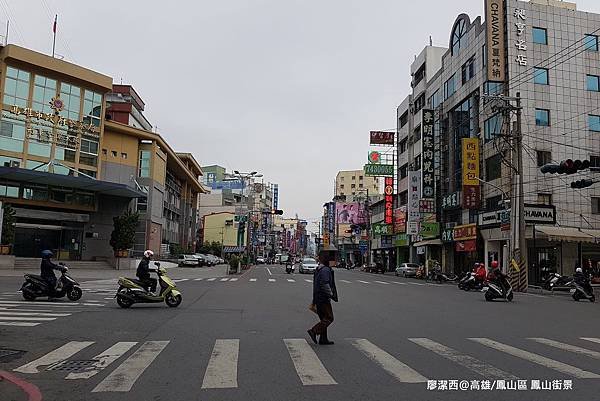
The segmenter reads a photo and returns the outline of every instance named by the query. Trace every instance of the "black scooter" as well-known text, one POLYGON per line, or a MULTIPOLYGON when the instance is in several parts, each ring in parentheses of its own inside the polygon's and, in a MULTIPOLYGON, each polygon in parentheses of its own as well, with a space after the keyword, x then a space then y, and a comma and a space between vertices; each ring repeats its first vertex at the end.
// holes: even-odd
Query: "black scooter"
POLYGON ((483 282, 478 278, 474 272, 467 272, 465 276, 460 280, 458 284, 458 288, 466 291, 470 291, 471 289, 476 290, 483 290, 483 282))
POLYGON ((46 281, 39 275, 27 274, 24 275, 25 281, 21 288, 22 295, 25 300, 32 301, 39 297, 63 298, 66 295, 69 300, 76 301, 80 299, 82 295, 82 291, 79 285, 70 275, 66 274, 69 268, 60 263, 61 269, 61 275, 58 279, 59 284, 58 284, 57 288, 48 288, 50 287, 46 281))
POLYGON ((507 277, 502 277, 497 280, 501 280, 503 285, 506 290, 504 292, 500 285, 497 281, 490 281, 486 282, 487 286, 482 289, 485 293, 485 297, 486 301, 491 301, 498 298, 505 299, 509 302, 513 300, 513 291, 512 287, 506 278, 507 277))
POLYGON ((579 281, 574 281, 574 288, 570 290, 572 294, 572 296, 575 301, 579 301, 581 299, 587 299, 591 302, 595 302, 595 296, 589 280, 585 280, 585 282, 579 281))

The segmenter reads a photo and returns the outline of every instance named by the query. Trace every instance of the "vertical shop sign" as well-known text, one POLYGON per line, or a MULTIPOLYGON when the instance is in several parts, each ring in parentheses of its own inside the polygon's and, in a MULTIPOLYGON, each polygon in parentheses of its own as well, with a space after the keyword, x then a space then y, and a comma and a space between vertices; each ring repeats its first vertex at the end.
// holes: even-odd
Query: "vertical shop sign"
POLYGON ((335 215, 335 206, 336 206, 335 202, 329 202, 327 206, 328 222, 328 230, 331 234, 335 232, 335 226, 336 222, 335 215))
POLYGON ((479 192, 479 176, 480 172, 479 143, 479 138, 462 138, 462 156, 463 202, 463 206, 468 209, 474 209, 478 208, 480 199, 479 192))
POLYGON ((420 220, 420 210, 421 188, 421 171, 409 171, 408 174, 408 217, 408 221, 417 222, 420 220))
POLYGON ((503 0, 486 0, 485 4, 486 14, 486 47, 487 79, 490 81, 505 81, 505 50, 504 11, 503 0))
POLYGON ((385 177, 384 195, 385 197, 384 220, 386 224, 393 224, 393 202, 394 182, 393 177, 385 177))
POLYGON ((422 194, 423 198, 434 198, 435 194, 434 190, 435 186, 434 155, 434 111, 429 109, 423 109, 422 118, 422 194))

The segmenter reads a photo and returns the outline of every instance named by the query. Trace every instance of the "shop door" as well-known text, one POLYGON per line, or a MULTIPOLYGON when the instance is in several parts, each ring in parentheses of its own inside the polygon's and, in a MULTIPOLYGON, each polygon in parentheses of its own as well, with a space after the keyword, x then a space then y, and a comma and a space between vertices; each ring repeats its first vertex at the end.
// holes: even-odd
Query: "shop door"
POLYGON ((58 228, 54 229, 46 228, 22 227, 17 226, 15 232, 15 240, 13 252, 18 257, 33 257, 37 258, 41 257, 41 252, 47 249, 56 254, 59 248, 60 242, 61 230, 58 228))
POLYGON ((61 232, 61 236, 60 249, 57 255, 57 259, 62 260, 81 260, 81 251, 82 237, 83 231, 80 229, 63 227, 63 229, 61 232))

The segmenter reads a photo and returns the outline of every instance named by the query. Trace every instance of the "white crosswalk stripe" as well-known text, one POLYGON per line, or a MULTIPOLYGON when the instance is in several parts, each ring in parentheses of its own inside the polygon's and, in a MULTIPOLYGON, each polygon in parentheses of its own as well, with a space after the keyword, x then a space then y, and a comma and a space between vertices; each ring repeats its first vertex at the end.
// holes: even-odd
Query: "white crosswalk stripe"
POLYGON ((23 322, 7 321, 9 322, 0 321, 0 326, 4 326, 21 327, 34 327, 40 324, 41 323, 23 322))
POLYGON ((361 280, 357 280, 358 282, 366 284, 369 284, 369 282, 361 280))
POLYGON ((427 378, 422 375, 404 363, 400 361, 385 351, 365 339, 354 339, 352 340, 353 345, 370 359, 398 380, 398 381, 408 383, 418 383, 427 382, 427 378))
POLYGON ((391 283, 380 281, 375 281, 375 283, 383 284, 388 285, 391 283))
POLYGON ((537 342, 543 344, 556 348, 583 355, 597 359, 600 359, 600 352, 595 351, 580 347, 560 342, 549 339, 543 338, 529 338, 529 339, 537 342))
POLYGON ((394 284, 405 285, 407 285, 407 283, 399 282, 397 281, 393 281, 394 284))
POLYGON ((284 339, 284 341, 297 373, 303 385, 332 385, 337 384, 323 365, 314 351, 305 339, 284 339))
POLYGON ((204 280, 204 278, 195 278, 194 281, 200 281, 204 280))
POLYGON ((581 339, 592 342, 599 343, 600 345, 600 338, 593 338, 585 337, 581 337, 581 339))
POLYGON ((312 283, 313 281, 310 279, 305 279, 306 282, 312 283))
POLYGON ((84 372, 71 372, 66 377, 67 380, 78 379, 87 379, 95 375, 108 366, 124 354, 135 345, 138 343, 136 342, 119 342, 92 359, 98 360, 94 364, 87 368, 86 368, 84 372))
POLYGON ((256 278, 252 278, 248 281, 252 282, 256 282, 258 280, 256 278))
POLYGON ((587 371, 581 369, 537 354, 501 343, 495 341, 487 338, 468 338, 483 345, 528 361, 557 371, 569 375, 582 379, 596 379, 600 378, 600 375, 587 371))
POLYGON ((13 370, 17 372, 32 374, 39 373, 38 368, 51 365, 55 363, 61 362, 66 360, 78 352, 95 343, 92 341, 72 341, 64 345, 33 361, 13 370))
POLYGON ((223 278, 219 281, 224 282, 230 280, 227 278, 223 278))
POLYGON ((22 310, 18 311, 20 312, 9 311, 11 312, 0 311, 0 316, 22 316, 26 317, 28 316, 51 317, 63 317, 72 315, 69 313, 52 313, 30 312, 26 312, 22 310))
POLYGON ((341 279, 340 281, 346 283, 351 283, 351 281, 341 279))
POLYGON ((267 280, 270 282, 274 282, 277 280, 275 279, 271 279, 271 278, 267 280))
POLYGON ((214 281, 217 279, 215 278, 211 278, 207 279, 207 281, 214 281))
POLYGON ((489 364, 467 355, 462 354, 451 348, 426 338, 409 338, 409 340, 433 352, 458 364, 472 371, 481 375, 486 378, 493 379, 512 379, 516 381, 517 377, 509 373, 503 371, 489 364))
POLYGON ((238 281, 238 278, 232 278, 228 281, 233 282, 238 281))
POLYGON ((169 343, 169 341, 148 341, 143 344, 128 358, 92 390, 92 392, 129 392, 137 380, 142 374, 169 343))
POLYGON ((217 339, 215 343, 204 377, 202 385, 202 389, 227 388, 235 388, 238 386, 237 379, 237 375, 239 348, 239 339, 217 339))
POLYGON ((293 279, 287 279, 288 282, 295 282, 295 280, 293 279))

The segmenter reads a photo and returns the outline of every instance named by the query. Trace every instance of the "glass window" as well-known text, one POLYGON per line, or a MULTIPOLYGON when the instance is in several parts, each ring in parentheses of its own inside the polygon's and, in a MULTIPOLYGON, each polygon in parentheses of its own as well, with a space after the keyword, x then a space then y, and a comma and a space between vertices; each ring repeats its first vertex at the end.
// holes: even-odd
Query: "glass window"
POLYGON ((534 69, 534 83, 537 84, 544 85, 548 85, 549 83, 548 70, 544 68, 540 68, 536 67, 534 69))
POLYGON ((75 157, 76 153, 74 150, 61 147, 57 146, 55 149, 55 154, 54 158, 58 160, 66 161, 74 163, 75 161, 75 157))
POLYGON ((7 75, 5 79, 4 104, 9 105, 17 105, 21 107, 27 107, 27 103, 29 95, 30 79, 30 73, 28 72, 11 67, 7 67, 7 75))
POLYGON ((140 153, 139 165, 138 174, 139 177, 149 177, 150 175, 150 161, 151 151, 141 150, 140 153))
POLYGON ((97 156, 92 155, 84 153, 80 153, 79 159, 79 163, 82 164, 89 166, 97 166, 97 160, 98 160, 97 156))
POLYGON ((456 92, 455 75, 452 75, 444 84, 444 100, 448 99, 451 96, 456 92))
POLYGON ((484 94, 493 95, 497 94, 501 94, 503 91, 503 84, 504 83, 500 82, 487 81, 484 85, 484 94))
POLYGON ((452 54, 454 55, 458 53, 460 49, 466 47, 468 43, 466 34, 467 32, 467 28, 466 23, 464 19, 460 19, 456 25, 455 24, 454 30, 452 36, 452 54))
POLYGON ((14 163, 20 163, 21 159, 4 156, 0 156, 0 166, 6 167, 10 167, 12 163, 14 166, 14 163))
POLYGON ((98 142, 82 138, 81 141, 80 148, 81 152, 89 153, 94 155, 98 155, 98 142))
POLYGON ((80 117, 81 90, 79 87, 62 82, 60 90, 60 97, 64 104, 64 109, 60 113, 61 116, 74 120, 79 121, 80 117))
POLYGON ((95 126, 99 126, 102 113, 102 95, 85 89, 84 93, 83 112, 84 120, 88 125, 90 122, 95 126))
POLYGON ((10 185, 6 184, 8 185, 0 185, 0 197, 4 197, 17 198, 19 197, 19 186, 17 185, 10 185))
POLYGON ((550 126, 550 111, 546 109, 536 109, 535 113, 536 123, 537 126, 550 126))
POLYGON ((23 146, 25 135, 25 122, 21 120, 4 117, 0 122, 0 149, 19 153, 23 151, 23 146))
POLYGON ((537 167, 541 167, 549 163, 551 163, 552 159, 551 156, 551 152, 547 151, 536 151, 537 157, 537 167))
POLYGON ((484 134, 485 142, 492 140, 496 136, 501 134, 503 122, 503 116, 500 114, 496 114, 484 122, 484 134))
POLYGON ((592 75, 587 75, 587 79, 586 86, 588 91, 594 91, 599 92, 600 90, 600 76, 592 75))
POLYGON ((438 90, 436 90, 430 98, 430 107, 433 109, 437 108, 441 103, 440 92, 439 88, 438 90))
POLYGON ((599 50, 598 37, 597 35, 586 34, 584 38, 584 47, 586 50, 597 51, 599 50))
POLYGON ((540 193, 538 194, 537 195, 537 204, 548 205, 552 205, 552 194, 548 194, 540 193))
POLYGON ((26 160, 26 168, 32 170, 40 171, 44 172, 48 172, 48 166, 46 162, 39 161, 33 160, 26 160))
POLYGON ((55 174, 66 175, 72 175, 71 170, 70 171, 67 167, 59 165, 54 165, 53 167, 53 171, 55 174))
POLYGON ((533 33, 533 42, 538 44, 547 45, 547 30, 544 28, 533 27, 532 31, 533 33))
POLYGON ((473 56, 464 64, 463 65, 461 69, 462 79, 462 83, 463 85, 475 76, 475 56, 473 56))
POLYGON ((592 131, 596 132, 600 132, 600 116, 598 115, 589 115, 589 129, 592 131))
POLYGON ((48 191, 47 187, 37 186, 29 186, 23 188, 23 198, 26 199, 38 201, 48 201, 48 191))
POLYGON ((83 169, 79 169, 78 171, 88 176, 95 178, 97 177, 97 172, 92 170, 83 169))
POLYGON ((56 95, 57 81, 40 75, 36 75, 34 81, 34 87, 32 103, 32 107, 34 110, 41 111, 45 113, 52 113, 53 111, 50 106, 50 102, 56 95))
POLYGON ((600 197, 593 197, 591 198, 592 214, 598 215, 599 213, 600 215, 600 197))
POLYGON ((49 144, 41 143, 37 142, 34 140, 30 140, 28 146, 28 154, 31 155, 49 158, 50 157, 51 147, 49 144))
POLYGON ((496 179, 501 178, 501 154, 497 154, 485 160, 486 180, 490 181, 496 179))

